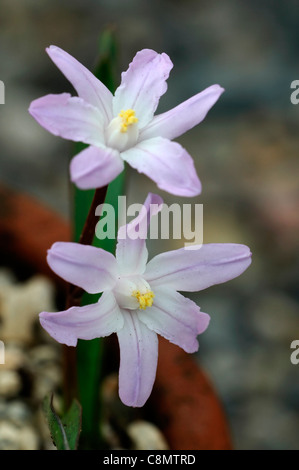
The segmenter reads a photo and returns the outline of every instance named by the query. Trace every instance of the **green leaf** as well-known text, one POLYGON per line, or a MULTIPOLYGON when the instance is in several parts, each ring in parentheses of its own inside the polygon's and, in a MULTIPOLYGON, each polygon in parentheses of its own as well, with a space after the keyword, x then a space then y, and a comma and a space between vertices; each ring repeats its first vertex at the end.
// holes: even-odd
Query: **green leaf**
POLYGON ((115 29, 113 26, 109 26, 104 30, 100 36, 99 41, 99 58, 96 67, 94 71, 95 76, 101 80, 113 94, 116 88, 116 74, 117 52, 117 42, 116 38, 115 29))
POLYGON ((68 411, 60 418, 56 412, 53 405, 53 394, 45 396, 43 403, 43 409, 47 419, 52 439, 54 444, 58 450, 76 450, 78 445, 79 438, 81 430, 81 423, 82 411, 81 406, 78 401, 74 399, 68 411))

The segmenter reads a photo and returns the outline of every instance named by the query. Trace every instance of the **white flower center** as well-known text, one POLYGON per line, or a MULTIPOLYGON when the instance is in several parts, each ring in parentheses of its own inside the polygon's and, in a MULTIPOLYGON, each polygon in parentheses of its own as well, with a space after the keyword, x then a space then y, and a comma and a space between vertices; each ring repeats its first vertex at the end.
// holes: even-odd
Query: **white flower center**
POLYGON ((144 310, 148 307, 151 307, 153 304, 155 296, 148 283, 143 279, 139 277, 124 277, 119 279, 113 291, 118 305, 122 308, 133 310, 140 309, 144 310))
POLYGON ((137 141, 139 133, 138 124, 137 125, 138 119, 135 115, 135 111, 131 109, 126 110, 122 110, 116 118, 112 119, 107 128, 106 129, 106 142, 107 146, 115 149, 121 152, 126 150, 135 145, 137 141))

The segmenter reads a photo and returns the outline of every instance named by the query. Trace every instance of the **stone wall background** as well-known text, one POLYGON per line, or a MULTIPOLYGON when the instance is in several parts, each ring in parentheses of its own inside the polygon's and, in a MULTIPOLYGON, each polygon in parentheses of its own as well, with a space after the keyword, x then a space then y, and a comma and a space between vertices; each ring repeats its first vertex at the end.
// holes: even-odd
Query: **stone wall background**
MULTIPOLYGON (((5 84, 6 103, 0 107, 0 182, 33 195, 52 207, 65 217, 69 216, 68 164, 72 149, 70 143, 50 135, 36 124, 26 111, 32 100, 45 94, 72 91, 69 84, 44 52, 45 47, 53 43, 66 50, 92 70, 99 34, 103 27, 112 23, 116 26, 120 48, 120 72, 125 69, 137 50, 145 47, 167 52, 174 63, 167 94, 163 97, 158 112, 172 107, 213 83, 220 84, 227 90, 203 123, 178 140, 185 146, 194 158, 198 173, 203 183, 203 194, 191 201, 204 204, 204 242, 232 242, 248 244, 253 251, 253 263, 249 270, 238 279, 192 296, 202 308, 213 316, 210 328, 200 339, 200 350, 196 357, 213 381, 225 407, 231 426, 235 449, 298 449, 299 413, 299 367, 290 363, 290 341, 299 339, 298 302, 298 143, 299 106, 290 104, 290 83, 299 77, 298 50, 299 46, 298 5, 295 0, 284 2, 266 0, 243 2, 236 0, 211 1, 181 0, 45 0, 38 2, 31 0, 2 0, 0 20, 0 78, 5 84)), ((150 180, 129 171, 128 184, 129 202, 142 202, 149 190, 159 192, 150 180)), ((180 240, 151 243, 151 253, 181 246, 180 240)), ((161 192, 165 202, 192 202, 188 199, 178 199, 161 192)))

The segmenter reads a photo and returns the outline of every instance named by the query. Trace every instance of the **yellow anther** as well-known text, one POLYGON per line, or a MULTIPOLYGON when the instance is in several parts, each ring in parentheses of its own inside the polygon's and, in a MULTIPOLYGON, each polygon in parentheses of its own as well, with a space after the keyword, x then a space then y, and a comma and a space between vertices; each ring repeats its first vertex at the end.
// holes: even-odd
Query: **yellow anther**
POLYGON ((123 133, 127 132, 128 126, 138 122, 138 118, 135 116, 135 112, 133 109, 129 109, 127 110, 122 110, 118 115, 122 120, 120 131, 123 133))
POLYGON ((153 292, 154 291, 149 291, 145 292, 147 293, 141 294, 139 290, 135 290, 132 294, 132 296, 136 298, 138 300, 139 304, 139 308, 144 310, 148 307, 151 307, 153 304, 153 300, 155 296, 153 292))

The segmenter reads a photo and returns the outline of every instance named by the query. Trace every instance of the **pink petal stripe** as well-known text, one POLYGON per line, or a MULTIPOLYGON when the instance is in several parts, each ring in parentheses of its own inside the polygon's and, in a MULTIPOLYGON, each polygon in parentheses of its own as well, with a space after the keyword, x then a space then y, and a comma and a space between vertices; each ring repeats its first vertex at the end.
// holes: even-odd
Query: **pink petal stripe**
POLYGON ((138 125, 141 130, 152 118, 155 111, 158 105, 160 97, 166 92, 167 88, 166 81, 173 66, 171 61, 166 53, 159 54, 149 49, 145 49, 140 51, 136 54, 127 71, 122 73, 122 78, 121 83, 116 92, 113 101, 113 112, 116 117, 121 110, 132 109, 134 110, 138 119, 138 125))
POLYGON ((147 400, 152 390, 156 374, 158 354, 158 339, 156 333, 148 329, 143 323, 139 321, 135 312, 131 313, 125 310, 122 310, 124 318, 124 327, 117 333, 120 349, 119 391, 120 398, 126 406, 138 407, 142 407, 147 400))
POLYGON ((143 323, 149 328, 183 349, 188 353, 193 353, 198 350, 198 346, 197 335, 203 332, 208 326, 210 318, 207 314, 200 312, 200 308, 191 300, 183 296, 174 290, 167 288, 156 287, 154 291, 155 296, 153 306, 146 309, 138 311, 138 316, 143 323))
POLYGON ((30 114, 34 117, 39 124, 54 135, 75 141, 102 146, 104 141, 103 126, 102 116, 98 109, 77 97, 72 97, 67 93, 63 93, 59 95, 47 95, 32 102, 29 109, 30 114))
POLYGON ((163 201, 161 197, 155 194, 149 193, 138 216, 131 222, 125 226, 121 227, 118 232, 118 242, 116 248, 116 258, 120 274, 124 275, 129 274, 142 274, 145 269, 148 256, 148 252, 146 246, 147 231, 149 226, 151 217, 157 214, 162 209, 163 201), (136 234, 140 235, 140 238, 136 238, 136 234))
POLYGON ((140 132, 140 140, 144 140, 158 136, 170 139, 170 140, 175 139, 203 121, 209 111, 219 98, 224 91, 224 89, 218 85, 212 85, 169 111, 154 117, 152 121, 140 132))
POLYGON ((192 158, 180 144, 161 137, 156 137, 151 139, 140 142, 134 147, 122 153, 123 159, 139 172, 143 173, 153 180, 159 188, 172 194, 180 196, 191 197, 198 195, 201 191, 201 185, 196 172, 192 158))
POLYGON ((106 148, 98 148, 93 146, 89 146, 74 157, 71 161, 70 166, 71 180, 75 185, 81 189, 90 189, 102 187, 109 184, 112 181, 124 170, 124 164, 118 152, 112 149, 106 148))
POLYGON ((237 277, 245 271, 251 263, 251 253, 248 247, 244 245, 224 243, 222 244, 211 244, 203 245, 196 249, 191 250, 182 248, 177 250, 166 252, 155 256, 147 265, 144 277, 150 284, 153 289, 160 286, 167 287, 180 291, 184 291, 188 292, 199 291, 216 284, 222 283, 237 277))
POLYGON ((124 323, 123 317, 112 293, 106 291, 101 297, 98 303, 93 304, 82 307, 72 307, 68 310, 54 313, 50 312, 42 312, 39 316, 42 327, 58 342, 71 346, 76 346, 78 339, 90 340, 95 338, 104 337, 118 331, 123 327, 124 323))
POLYGON ((106 86, 99 80, 84 66, 68 53, 56 46, 51 45, 46 51, 54 63, 71 83, 77 92, 79 96, 87 102, 98 108, 103 115, 106 125, 112 118, 112 98, 113 96, 106 86))
POLYGON ((113 255, 105 250, 93 246, 83 245, 78 243, 64 242, 58 242, 53 244, 51 248, 48 252, 47 261, 52 270, 62 278, 68 282, 80 287, 88 292, 93 294, 102 292, 107 289, 113 289, 116 283, 117 271, 117 264, 113 255))

